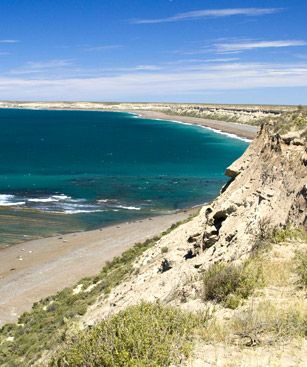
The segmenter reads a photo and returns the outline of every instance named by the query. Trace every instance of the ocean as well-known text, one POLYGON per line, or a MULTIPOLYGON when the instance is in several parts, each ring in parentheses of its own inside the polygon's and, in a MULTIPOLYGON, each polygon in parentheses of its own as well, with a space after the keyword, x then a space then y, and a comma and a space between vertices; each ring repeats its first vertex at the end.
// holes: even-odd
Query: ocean
POLYGON ((247 142, 197 126, 176 123, 171 121, 140 118, 136 115, 122 112, 84 111, 68 111, 1 109, 0 117, 0 247, 38 237, 83 230, 87 230, 121 222, 162 214, 208 202, 215 198, 227 180, 224 174, 226 167, 243 153, 248 146, 247 142))

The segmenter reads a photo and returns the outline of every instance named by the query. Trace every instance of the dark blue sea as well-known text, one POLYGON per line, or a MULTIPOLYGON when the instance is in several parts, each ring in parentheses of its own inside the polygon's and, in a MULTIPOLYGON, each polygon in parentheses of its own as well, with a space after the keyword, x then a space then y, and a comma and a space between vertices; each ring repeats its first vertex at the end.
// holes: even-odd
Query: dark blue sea
POLYGON ((161 214, 207 202, 215 198, 227 180, 224 174, 225 168, 243 153, 249 143, 201 127, 160 120, 144 119, 132 114, 117 112, 83 111, 64 111, 1 109, 0 114, 0 246, 38 237, 61 233, 91 229, 119 222, 161 214))

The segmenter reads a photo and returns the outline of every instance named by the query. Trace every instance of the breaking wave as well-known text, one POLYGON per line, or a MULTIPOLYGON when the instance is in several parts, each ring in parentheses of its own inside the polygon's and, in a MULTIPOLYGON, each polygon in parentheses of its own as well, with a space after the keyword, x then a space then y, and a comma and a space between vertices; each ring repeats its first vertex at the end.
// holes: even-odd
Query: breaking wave
POLYGON ((44 212, 68 214, 80 214, 102 212, 107 211, 134 210, 138 211, 142 209, 142 207, 133 205, 130 203, 123 203, 115 199, 111 199, 87 200, 83 198, 73 198, 70 196, 64 194, 33 197, 27 197, 23 195, 4 194, 0 194, 0 207, 20 207, 20 209, 32 209, 44 212))

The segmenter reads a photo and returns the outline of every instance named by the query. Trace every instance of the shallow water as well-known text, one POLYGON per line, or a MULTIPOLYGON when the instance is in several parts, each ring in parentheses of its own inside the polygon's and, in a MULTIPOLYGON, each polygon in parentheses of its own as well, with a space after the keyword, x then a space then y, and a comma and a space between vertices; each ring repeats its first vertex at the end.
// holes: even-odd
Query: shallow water
POLYGON ((224 175, 225 168, 243 153, 248 144, 238 139, 234 139, 197 126, 191 126, 167 121, 143 119, 127 113, 88 111, 61 111, 2 109, 0 116, 0 245, 18 242, 22 240, 64 232, 96 228, 101 226, 163 213, 210 201, 215 197, 227 179, 224 175))

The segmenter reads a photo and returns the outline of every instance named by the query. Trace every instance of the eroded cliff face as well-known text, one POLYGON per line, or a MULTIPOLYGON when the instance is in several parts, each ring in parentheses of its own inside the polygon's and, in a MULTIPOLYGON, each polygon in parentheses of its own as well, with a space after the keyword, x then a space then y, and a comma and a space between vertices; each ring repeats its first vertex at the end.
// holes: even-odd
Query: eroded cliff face
POLYGON ((272 132, 266 127, 262 127, 257 137, 251 144, 243 156, 231 165, 226 172, 232 180, 225 186, 217 199, 202 208, 199 214, 190 221, 180 226, 167 235, 161 238, 153 248, 145 252, 134 265, 135 273, 129 280, 115 288, 107 299, 102 299, 90 308, 82 321, 84 326, 94 323, 109 315, 141 300, 152 301, 160 300, 167 303, 176 303, 179 299, 186 298, 185 306, 190 309, 198 309, 202 307, 197 282, 200 273, 216 261, 232 261, 239 262, 247 257, 264 230, 292 223, 296 226, 307 226, 307 149, 303 130, 283 136, 272 132), (159 269, 165 257, 172 267, 161 273, 159 269), (168 249, 167 253, 162 254, 162 248, 168 249))
POLYGON ((257 236, 263 230, 262 226, 273 227, 280 226, 292 223, 296 226, 306 226, 306 211, 307 157, 305 140, 301 137, 302 132, 293 133, 283 136, 272 134, 263 126, 258 136, 242 157, 232 164, 225 172, 234 180, 225 188, 223 193, 208 207, 203 209, 202 213, 207 219, 203 236, 205 248, 207 238, 215 234, 214 229, 216 222, 220 227, 215 237, 217 246, 225 246, 231 251, 232 247, 237 247, 238 256, 242 256, 244 250, 249 251, 257 236))

